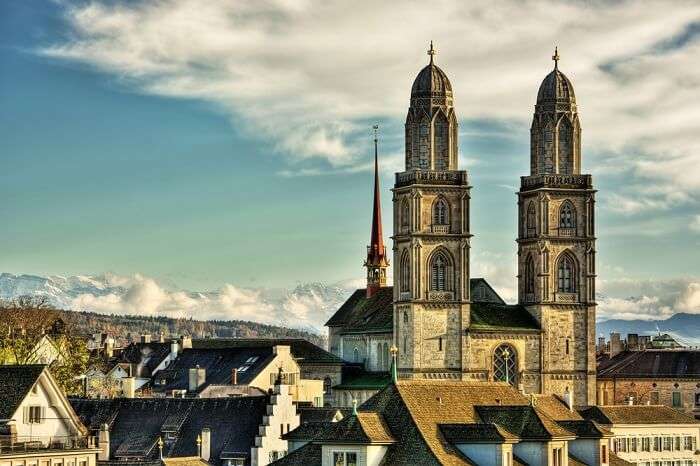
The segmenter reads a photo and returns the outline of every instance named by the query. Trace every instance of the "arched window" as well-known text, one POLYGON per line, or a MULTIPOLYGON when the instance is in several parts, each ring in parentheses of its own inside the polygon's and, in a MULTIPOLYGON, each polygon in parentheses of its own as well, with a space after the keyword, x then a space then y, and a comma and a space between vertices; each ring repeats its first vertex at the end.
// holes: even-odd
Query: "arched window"
POLYGON ((448 281, 448 270, 449 262, 443 252, 437 252, 434 256, 431 263, 431 291, 445 291, 449 290, 448 281))
POLYGON ((565 118, 560 124, 559 130, 558 151, 559 158, 558 163, 560 174, 573 174, 572 139, 572 130, 571 125, 565 118))
POLYGON ((535 203, 536 202, 532 201, 528 203, 526 219, 527 236, 534 236, 536 231, 536 210, 535 203))
POLYGON ((332 381, 330 377, 326 376, 323 381, 324 393, 328 395, 332 394, 332 381))
POLYGON ((560 228, 576 228, 576 217, 575 210, 571 202, 567 200, 563 202, 560 211, 560 228))
POLYGON ((408 251, 404 251, 401 259, 400 272, 400 291, 405 292, 409 292, 410 290, 411 273, 410 260, 408 251))
POLYGON ((359 350, 356 346, 353 350, 353 362, 360 362, 359 350))
POLYGON ((410 208, 408 200, 405 199, 402 201, 400 213, 401 211, 401 226, 404 228, 409 228, 410 224, 410 208))
POLYGON ((535 290, 535 270, 534 261, 532 256, 528 256, 525 267, 525 294, 533 294, 535 290))
POLYGON ((557 280, 558 285, 557 288, 559 292, 568 293, 574 293, 576 290, 576 280, 575 263, 569 254, 564 253, 559 260, 557 270, 557 280))
POLYGON ((554 173, 554 132, 550 122, 543 131, 542 143, 540 146, 539 162, 540 173, 554 173))
POLYGON ((517 385, 518 369, 517 353, 514 348, 507 344, 502 344, 495 349, 493 359, 494 380, 506 382, 512 385, 517 385))
POLYGON ((448 224, 448 204, 443 198, 439 198, 435 203, 433 209, 433 224, 440 225, 444 225, 448 224))
POLYGON ((447 170, 449 166, 449 125, 445 115, 441 112, 439 112, 434 123, 434 138, 435 160, 435 170, 447 170))

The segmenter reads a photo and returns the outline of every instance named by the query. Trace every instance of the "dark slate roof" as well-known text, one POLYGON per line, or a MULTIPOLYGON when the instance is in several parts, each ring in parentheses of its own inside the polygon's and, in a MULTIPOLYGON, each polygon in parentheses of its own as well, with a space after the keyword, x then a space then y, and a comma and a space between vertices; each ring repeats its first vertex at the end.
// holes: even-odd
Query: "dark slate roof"
POLYGON ((598 439, 613 436, 613 433, 596 422, 591 420, 566 420, 564 421, 556 421, 560 426, 572 433, 578 438, 587 438, 598 439))
POLYGON ((646 350, 644 351, 624 351, 611 358, 602 360, 598 366, 597 373, 597 379, 628 378, 700 378, 700 351, 696 350, 646 350))
POLYGON ((321 466, 322 462, 322 448, 321 444, 309 443, 297 449, 280 459, 271 463, 270 466, 321 466))
POLYGON ((645 405, 618 405, 614 406, 593 406, 580 411, 583 417, 604 425, 625 424, 696 424, 700 425, 700 421, 696 420, 693 416, 679 411, 667 406, 645 405))
POLYGON ((387 373, 367 372, 362 370, 356 371, 350 370, 354 368, 349 367, 348 370, 344 371, 341 384, 334 386, 333 389, 362 390, 380 390, 389 384, 391 380, 391 376, 387 373))
POLYGON ((611 451, 610 453, 609 451, 609 462, 610 466, 634 466, 637 464, 635 463, 629 462, 621 458, 611 451))
POLYGON ((233 370, 238 368, 237 383, 241 385, 248 385, 274 358, 271 346, 255 348, 241 347, 239 348, 213 349, 199 349, 189 348, 181 351, 175 361, 166 369, 159 372, 155 375, 152 387, 153 391, 187 390, 189 386, 189 370, 198 367, 205 370, 205 383, 197 390, 200 391, 210 385, 231 384, 233 370), (165 385, 159 382, 165 380, 165 385))
POLYGON ((300 424, 298 427, 287 433, 282 435, 282 438, 286 440, 305 441, 309 441, 321 437, 326 430, 330 428, 333 422, 327 421, 329 422, 309 422, 300 424))
POLYGON ((411 93, 412 96, 434 96, 435 93, 452 95, 452 89, 450 81, 444 71, 437 66, 432 61, 420 71, 416 77, 412 86, 411 93))
POLYGON ((476 409, 483 422, 496 424, 502 427, 512 434, 524 440, 545 440, 553 438, 561 438, 572 437, 573 434, 557 424, 546 416, 539 413, 536 408, 529 406, 477 406, 476 409))
POLYGON ((192 342, 193 349, 219 349, 242 348, 271 348, 277 345, 285 345, 290 346, 291 353, 300 365, 311 364, 343 364, 342 360, 338 357, 305 339, 297 338, 218 338, 214 339, 194 339, 192 342))
POLYGON ((538 104, 546 101, 560 101, 562 100, 575 102, 575 95, 572 83, 564 74, 557 69, 555 69, 545 77, 538 91, 537 102, 538 104))
POLYGON ((0 421, 10 419, 33 386, 36 382, 46 366, 44 365, 0 365, 0 421))
POLYGON ((374 332, 391 332, 393 323, 393 287, 382 287, 370 297, 366 297, 366 289, 358 289, 351 295, 334 315, 326 322, 325 326, 343 326, 343 333, 374 332))
POLYGON ((494 424, 473 423, 471 424, 440 424, 439 428, 445 440, 453 444, 466 443, 502 443, 506 441, 517 441, 518 437, 512 434, 506 430, 494 424))
POLYGON ((320 442, 349 443, 369 444, 374 443, 387 444, 395 441, 382 415, 376 412, 366 411, 345 418, 338 422, 327 424, 325 429, 319 432, 312 440, 320 442))
POLYGON ((351 414, 351 410, 347 408, 329 407, 305 407, 297 409, 300 416, 300 424, 309 423, 333 422, 339 411, 342 417, 346 417, 351 414))
MULTIPOLYGON (((331 327, 341 327, 341 333, 391 333, 393 328, 393 287, 384 287, 368 299, 365 289, 357 289, 324 325, 331 327)), ((507 305, 484 278, 474 278, 469 280, 472 294, 471 318, 475 328, 481 330, 501 330, 505 329, 526 330, 539 330, 537 323, 530 315, 523 306, 517 306, 507 305), (477 297, 474 291, 478 289, 486 290, 481 297, 477 297)))
POLYGON ((136 365, 138 374, 133 374, 144 377, 150 377, 154 369, 160 365, 170 352, 170 343, 153 342, 143 343, 132 343, 125 348, 123 350, 118 357, 111 360, 108 364, 110 368, 119 363, 128 363, 136 365))
POLYGON ((519 331, 539 331, 539 325, 532 315, 528 312, 524 306, 518 305, 507 305, 492 303, 472 303, 470 307, 470 329, 482 331, 487 331, 491 330, 496 331, 510 330, 519 331))
POLYGON ((250 450, 263 418, 269 400, 267 396, 247 396, 232 398, 208 399, 180 399, 166 398, 98 400, 72 399, 71 404, 86 425, 100 425, 92 416, 104 416, 107 412, 113 418, 110 430, 110 454, 113 459, 126 458, 132 461, 151 461, 157 459, 158 451, 155 443, 164 432, 176 432, 176 440, 166 443, 162 454, 167 457, 185 457, 198 455, 196 439, 204 427, 211 429, 211 463, 217 465, 221 464, 220 458, 240 455, 249 459, 250 450))

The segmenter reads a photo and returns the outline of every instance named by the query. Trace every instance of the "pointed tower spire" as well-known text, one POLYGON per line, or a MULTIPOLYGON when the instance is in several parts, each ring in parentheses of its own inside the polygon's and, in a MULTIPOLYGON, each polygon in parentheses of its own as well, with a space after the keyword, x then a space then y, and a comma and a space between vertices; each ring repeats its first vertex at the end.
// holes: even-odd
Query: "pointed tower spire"
POLYGON ((374 193, 373 212, 370 244, 367 249, 367 258, 364 265, 367 269, 367 297, 371 297, 375 293, 382 287, 386 286, 386 269, 388 266, 388 262, 386 258, 386 252, 383 240, 383 234, 381 216, 380 193, 378 166, 378 125, 373 125, 374 135, 374 193))

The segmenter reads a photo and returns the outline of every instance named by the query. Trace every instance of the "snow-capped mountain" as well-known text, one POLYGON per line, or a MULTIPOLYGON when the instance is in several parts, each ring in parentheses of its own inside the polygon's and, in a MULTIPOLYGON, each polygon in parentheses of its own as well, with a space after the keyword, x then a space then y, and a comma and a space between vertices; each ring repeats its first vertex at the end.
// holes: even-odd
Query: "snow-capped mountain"
POLYGON ((166 288, 154 279, 138 275, 126 277, 109 274, 94 276, 55 276, 17 275, 3 272, 0 276, 0 300, 7 300, 26 295, 47 298, 53 305, 65 309, 120 314, 159 315, 215 320, 249 320, 320 332, 326 320, 347 298, 352 290, 342 285, 328 285, 321 283, 301 283, 291 290, 269 289, 247 289, 228 284, 216 291, 192 291, 166 288))

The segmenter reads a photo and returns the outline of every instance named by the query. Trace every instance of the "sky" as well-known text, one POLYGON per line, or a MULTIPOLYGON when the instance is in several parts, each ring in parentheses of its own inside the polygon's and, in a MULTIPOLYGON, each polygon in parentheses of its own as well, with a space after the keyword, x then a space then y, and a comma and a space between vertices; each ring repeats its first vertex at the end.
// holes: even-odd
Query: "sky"
POLYGON ((554 45, 559 46, 560 68, 574 83, 582 126, 583 172, 592 174, 597 190, 598 290, 618 301, 610 315, 635 316, 644 297, 648 315, 700 311, 700 4, 689 1, 610 2, 530 1, 351 2, 188 0, 11 0, 0 3, 0 245, 0 271, 12 273, 149 277, 168 288, 200 290, 291 287, 304 282, 355 283, 363 279, 362 259, 369 236, 372 188, 372 124, 380 124, 380 155, 384 232, 391 233, 391 185, 403 162, 403 125, 413 78, 428 61, 426 51, 432 39, 438 52, 435 61, 451 77, 459 123, 460 166, 468 171, 472 185, 472 276, 485 276, 509 301, 515 299, 516 198, 520 177, 529 171, 529 127, 539 83, 551 70, 554 45))

